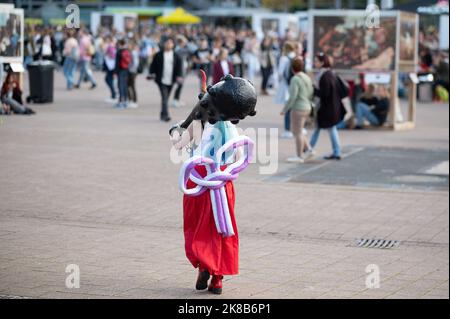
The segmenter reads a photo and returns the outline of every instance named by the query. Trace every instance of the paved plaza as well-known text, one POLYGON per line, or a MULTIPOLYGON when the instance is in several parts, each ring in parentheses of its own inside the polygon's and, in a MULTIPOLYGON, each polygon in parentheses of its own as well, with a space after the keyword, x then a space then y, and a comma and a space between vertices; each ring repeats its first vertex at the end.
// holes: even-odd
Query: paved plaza
MULTIPOLYGON (((278 139, 278 168, 270 174, 261 174, 262 163, 252 164, 236 181, 236 210, 240 239, 240 275, 225 278, 223 295, 217 296, 194 290, 196 273, 184 255, 182 223, 182 195, 177 186, 179 165, 170 161, 169 123, 159 122, 159 93, 154 83, 138 77, 139 109, 116 110, 105 101, 107 90, 101 73, 95 73, 99 87, 91 92, 86 84, 81 89, 67 92, 62 74, 58 72, 55 79, 55 100, 53 104, 31 105, 37 115, 0 117, 0 298, 28 297, 35 298, 449 298, 449 192, 448 187, 449 105, 417 103, 417 127, 411 131, 369 130, 340 132, 345 158, 340 162, 326 162, 321 159, 331 148, 325 132, 319 142, 317 159, 303 165, 289 164, 283 161, 295 151, 293 140, 278 139), (76 264, 80 271, 80 288, 66 288, 66 268, 76 264), (381 280, 377 289, 371 280, 377 272, 381 280)), ((258 115, 241 123, 244 128, 282 129, 280 107, 273 104, 272 97, 260 97, 257 107, 258 115)), ((192 75, 187 81, 183 96, 188 106, 171 110, 174 123, 183 120, 195 102, 198 91, 198 80, 192 75)))

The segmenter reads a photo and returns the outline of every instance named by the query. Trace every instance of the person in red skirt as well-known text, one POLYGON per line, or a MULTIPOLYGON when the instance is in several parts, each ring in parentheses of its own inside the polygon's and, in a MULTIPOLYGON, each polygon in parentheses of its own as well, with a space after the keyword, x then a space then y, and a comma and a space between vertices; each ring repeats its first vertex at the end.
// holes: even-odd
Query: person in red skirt
MULTIPOLYGON (((196 290, 203 290, 207 289, 214 294, 221 294, 223 275, 236 275, 239 271, 239 239, 235 216, 235 194, 233 182, 237 177, 239 172, 245 169, 252 157, 253 143, 248 137, 240 136, 234 124, 238 122, 234 116, 229 114, 221 114, 221 119, 232 119, 216 121, 211 115, 214 111, 220 113, 221 107, 219 102, 213 98, 214 89, 219 89, 221 94, 228 94, 235 97, 241 86, 230 82, 230 88, 225 87, 223 82, 229 80, 233 81, 240 78, 227 77, 224 81, 207 90, 204 85, 199 103, 203 103, 202 108, 210 110, 204 118, 198 114, 200 109, 197 109, 195 118, 175 127, 171 129, 171 138, 175 148, 180 150, 187 146, 190 152, 190 157, 184 164, 180 172, 180 188, 185 194, 183 200, 185 249, 186 255, 191 264, 198 269, 196 285, 196 290), (188 127, 184 130, 180 129, 183 125, 188 127), (228 89, 232 89, 229 93, 223 92, 228 89)), ((255 115, 256 94, 252 85, 246 79, 244 83, 247 87, 241 95, 246 98, 237 101, 227 100, 227 105, 236 107, 243 104, 249 110, 246 115, 238 117, 241 119, 248 115, 255 115)))

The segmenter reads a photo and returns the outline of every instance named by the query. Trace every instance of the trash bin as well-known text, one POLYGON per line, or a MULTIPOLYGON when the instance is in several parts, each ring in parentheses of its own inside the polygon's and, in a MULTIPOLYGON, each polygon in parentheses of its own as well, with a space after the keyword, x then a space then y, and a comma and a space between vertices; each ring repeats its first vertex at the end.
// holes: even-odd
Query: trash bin
POLYGON ((53 102, 54 64, 53 62, 49 61, 36 61, 29 64, 28 63, 29 85, 30 94, 27 98, 27 102, 42 103, 49 103, 53 102))
POLYGON ((433 100, 433 88, 434 78, 433 74, 429 73, 424 73, 426 74, 418 74, 418 80, 419 80, 417 93, 419 97, 417 97, 420 102, 432 102, 433 100))

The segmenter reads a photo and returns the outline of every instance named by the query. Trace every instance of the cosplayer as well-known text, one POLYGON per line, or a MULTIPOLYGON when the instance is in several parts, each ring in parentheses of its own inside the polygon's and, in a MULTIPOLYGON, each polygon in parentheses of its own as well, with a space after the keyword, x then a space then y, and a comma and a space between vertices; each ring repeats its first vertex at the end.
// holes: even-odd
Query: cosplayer
POLYGON ((222 294, 222 276, 238 274, 238 235, 234 211, 235 195, 232 181, 238 177, 238 173, 246 168, 252 157, 254 143, 247 137, 238 135, 235 125, 247 116, 254 116, 257 97, 253 85, 247 80, 228 75, 215 85, 206 87, 206 76, 202 71, 202 92, 199 96, 199 101, 185 121, 171 128, 169 133, 176 149, 180 150, 184 147, 189 147, 190 157, 183 165, 180 171, 179 186, 185 195, 183 200, 185 248, 187 258, 195 268, 199 268, 196 290, 206 289, 215 294, 222 294), (212 277, 208 286, 208 280, 212 277))

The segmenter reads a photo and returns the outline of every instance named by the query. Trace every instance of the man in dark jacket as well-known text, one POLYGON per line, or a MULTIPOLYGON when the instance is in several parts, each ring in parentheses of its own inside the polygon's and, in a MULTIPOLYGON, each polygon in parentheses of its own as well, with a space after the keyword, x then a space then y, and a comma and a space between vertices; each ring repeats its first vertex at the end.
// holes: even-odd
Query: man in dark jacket
POLYGON ((162 104, 160 117, 161 121, 167 122, 171 120, 168 110, 168 102, 173 86, 176 82, 181 83, 183 82, 182 73, 182 59, 178 54, 174 52, 174 40, 168 37, 163 44, 163 50, 157 53, 154 58, 150 67, 149 74, 149 79, 154 78, 159 88, 161 96, 162 104))

